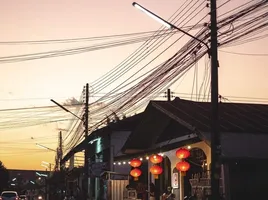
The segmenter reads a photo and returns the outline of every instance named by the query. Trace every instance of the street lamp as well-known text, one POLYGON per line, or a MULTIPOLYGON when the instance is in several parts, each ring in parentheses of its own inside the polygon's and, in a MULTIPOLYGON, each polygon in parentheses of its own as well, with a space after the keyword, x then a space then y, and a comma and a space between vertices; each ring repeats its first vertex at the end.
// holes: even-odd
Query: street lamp
POLYGON ((51 151, 58 152, 55 150, 45 146, 38 143, 36 143, 36 147, 37 146, 41 148, 46 149, 51 151))
POLYGON ((194 39, 198 41, 206 46, 208 50, 210 50, 209 46, 205 42, 194 36, 185 31, 165 20, 159 16, 149 10, 145 8, 139 4, 135 2, 133 2, 132 5, 136 8, 140 10, 152 18, 159 22, 163 25, 169 29, 175 29, 181 32, 194 39))
POLYGON ((63 106, 56 102, 55 100, 51 99, 49 100, 65 111, 71 114, 77 118, 78 119, 82 121, 83 121, 82 118, 81 118, 69 110, 67 109, 63 106))
POLYGON ((134 1, 132 5, 143 12, 150 16, 150 17, 154 19, 163 25, 170 29, 171 29, 173 25, 169 23, 160 17, 156 15, 142 6, 135 2, 134 1))
MULTIPOLYGON (((87 138, 89 130, 88 125, 89 118, 88 116, 89 110, 88 112, 89 106, 89 84, 87 83, 85 87, 85 96, 84 119, 71 112, 71 111, 67 109, 63 106, 58 103, 52 99, 51 100, 52 102, 61 108, 65 111, 71 114, 81 121, 84 125, 85 131, 84 129, 85 141, 87 138)), ((85 151, 85 153, 84 158, 85 156, 84 163, 84 175, 86 188, 84 191, 84 197, 83 199, 87 200, 88 194, 88 180, 89 176, 88 161, 88 149, 86 146, 85 151)))
POLYGON ((221 153, 221 144, 219 128, 219 108, 218 77, 218 38, 217 33, 218 35, 217 18, 217 0, 210 0, 210 13, 211 19, 210 23, 211 37, 210 48, 206 43, 192 35, 170 23, 148 10, 137 3, 133 2, 133 6, 144 12, 151 17, 160 22, 167 27, 171 29, 172 28, 178 30, 183 33, 205 45, 207 47, 209 55, 211 59, 211 199, 220 199, 220 179, 219 179, 221 171, 220 159, 221 153))

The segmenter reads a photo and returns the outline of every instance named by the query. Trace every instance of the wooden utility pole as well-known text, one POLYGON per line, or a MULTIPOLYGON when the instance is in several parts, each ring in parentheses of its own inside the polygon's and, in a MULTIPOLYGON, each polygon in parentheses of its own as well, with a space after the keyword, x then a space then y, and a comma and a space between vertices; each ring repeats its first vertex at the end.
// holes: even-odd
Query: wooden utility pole
POLYGON ((220 200, 220 179, 221 165, 220 161, 221 149, 219 127, 219 115, 218 108, 219 104, 218 99, 218 46, 217 31, 218 33, 217 21, 217 5, 216 0, 210 0, 210 5, 211 9, 210 13, 211 17, 211 22, 210 26, 211 30, 211 46, 210 50, 211 60, 211 113, 211 190, 211 194, 212 200, 220 200))
MULTIPOLYGON (((85 90, 85 108, 84 115, 85 113, 84 121, 84 125, 85 131, 84 129, 85 142, 86 140, 88 135, 88 131, 89 115, 89 86, 87 82, 85 90)), ((84 196, 85 200, 87 200, 88 194, 89 193, 88 188, 89 171, 88 166, 89 168, 88 159, 88 148, 87 143, 85 149, 84 154, 84 165, 85 185, 86 189, 85 187, 84 196)))

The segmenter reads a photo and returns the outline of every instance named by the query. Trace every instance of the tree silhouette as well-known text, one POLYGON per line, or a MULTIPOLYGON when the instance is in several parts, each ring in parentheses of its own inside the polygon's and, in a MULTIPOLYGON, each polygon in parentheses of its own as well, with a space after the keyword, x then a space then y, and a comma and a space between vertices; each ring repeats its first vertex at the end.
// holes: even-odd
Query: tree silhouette
POLYGON ((0 160, 0 191, 2 191, 7 188, 8 188, 9 174, 8 170, 6 168, 2 162, 0 160))

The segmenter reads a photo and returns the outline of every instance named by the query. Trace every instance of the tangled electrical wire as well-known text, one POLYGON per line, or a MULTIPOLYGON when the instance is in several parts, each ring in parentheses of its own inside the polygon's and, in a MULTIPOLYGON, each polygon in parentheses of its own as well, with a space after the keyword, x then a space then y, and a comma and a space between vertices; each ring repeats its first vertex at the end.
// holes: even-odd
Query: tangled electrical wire
MULTIPOLYGON (((88 38, 57 40, 39 41, 24 41, 23 44, 36 44, 67 43, 85 41, 99 41, 110 40, 110 41, 79 48, 75 48, 38 53, 33 55, 26 55, 11 57, 2 57, 0 63, 18 62, 28 60, 81 53, 95 50, 134 43, 138 41, 145 41, 140 47, 113 69, 98 79, 91 83, 93 90, 90 95, 95 96, 107 88, 134 68, 135 72, 112 90, 106 93, 90 105, 90 133, 107 123, 107 119, 114 120, 125 115, 129 116, 140 111, 152 100, 184 76, 192 67, 195 63, 207 54, 207 48, 195 40, 190 40, 182 46, 176 54, 166 61, 159 65, 152 68, 153 61, 158 59, 163 53, 179 42, 181 42, 184 35, 172 30, 167 30, 162 27, 157 31, 125 36, 111 36, 96 38, 88 38), (159 49, 164 49, 144 65, 143 61, 159 49), (167 47, 167 43, 172 37, 176 39, 167 47)), ((268 36, 267 29, 267 0, 248 2, 227 12, 218 16, 219 40, 219 47, 228 47, 242 44, 258 40, 268 36)), ((24 109, 2 111, 2 118, 0 124, 0 129, 5 130, 11 128, 16 128, 25 127, 61 121, 71 121, 67 132, 64 136, 64 152, 65 154, 72 149, 83 140, 84 135, 83 124, 78 120, 74 118, 57 107, 49 106, 50 107, 32 108, 27 111, 24 109), (18 119, 14 121, 14 115, 18 119)), ((210 37, 209 32, 209 23, 206 23, 208 15, 206 12, 205 0, 195 0, 193 1, 185 1, 182 5, 171 17, 168 21, 180 27, 184 27, 186 31, 198 31, 194 35, 203 41, 208 42, 210 37), (205 12, 204 17, 197 19, 198 14, 205 12), (191 21, 195 21, 195 25, 187 26, 191 21)), ((79 116, 83 116, 83 93, 77 105, 67 106, 71 111, 79 116)), ((227 0, 217 8, 219 9, 231 0, 227 0)), ((21 44, 21 42, 9 43, 15 45, 21 44)))
MULTIPOLYGON (((0 64, 4 64, 11 63, 27 61, 41 59, 59 57, 72 55, 84 53, 111 48, 128 45, 132 44, 139 43, 150 40, 156 40, 159 38, 164 37, 170 34, 177 34, 181 32, 174 30, 163 30, 155 36, 151 37, 154 32, 146 32, 138 34, 139 33, 128 34, 124 34, 119 37, 120 35, 110 36, 103 36, 102 40, 106 42, 94 43, 90 45, 71 48, 58 50, 49 51, 36 53, 32 53, 19 55, 7 56, 0 57, 0 64)), ((22 41, 25 43, 19 42, 0 42, 0 44, 6 45, 15 44, 47 44, 47 42, 35 41, 22 41)), ((96 42, 101 40, 101 38, 96 37, 90 38, 84 41, 92 42, 96 42)), ((68 39, 70 40, 64 41, 59 40, 59 42, 63 43, 83 41, 84 40, 77 40, 79 41, 68 39)), ((188 27, 182 27, 183 29, 188 30, 188 27)), ((50 41, 52 40, 47 40, 50 41)))
MULTIPOLYGON (((94 103, 99 103, 99 106, 91 107, 90 110, 90 118, 95 120, 91 124, 91 132, 106 124, 107 118, 111 119, 115 119, 115 117, 121 117, 125 114, 130 115, 140 110, 151 100, 147 97, 151 95, 155 96, 166 89, 175 82, 173 81, 182 77, 193 65, 197 61, 207 54, 208 49, 197 41, 193 39, 191 39, 174 55, 165 62, 151 70, 137 77, 135 75, 99 99, 94 103), (116 97, 111 97, 112 93, 117 93, 116 97), (194 53, 195 55, 195 59, 191 58, 194 53)), ((218 22, 218 28, 220 32, 218 37, 219 47, 224 47, 232 45, 236 45, 242 42, 248 41, 257 35, 262 33, 267 30, 268 21, 267 20, 267 1, 260 1, 256 2, 251 2, 230 11, 220 16, 218 22)), ((210 37, 208 27, 204 27, 194 36, 207 43, 210 37)), ((92 84, 94 87, 94 92, 99 92, 105 83, 98 81, 92 84)), ((117 69, 107 76, 106 80, 113 80, 118 71, 117 69)), ((75 142, 71 140, 72 144, 76 144, 83 139, 82 133, 80 138, 76 137, 75 142)), ((65 150, 75 147, 72 145, 65 150)))
MULTIPOLYGON (((174 34, 170 34, 165 37, 154 40, 160 33, 165 33, 169 30, 164 29, 162 26, 155 34, 128 57, 111 71, 110 73, 106 74, 98 79, 90 85, 94 88, 94 92, 90 95, 97 93, 101 91, 112 83, 117 79, 121 77, 139 64, 147 57, 154 52, 161 46, 165 44, 174 34)), ((196 0, 194 1, 185 1, 182 5, 171 17, 171 22, 178 23, 181 28, 185 26, 202 11, 206 10, 205 1, 196 0)), ((118 99, 118 104, 122 103, 119 97, 123 94, 117 92, 121 90, 117 90, 115 91, 111 91, 106 95, 102 98, 95 102, 90 108, 90 118, 95 120, 90 120, 90 126, 94 125, 96 118, 98 122, 103 116, 110 118, 110 113, 115 113, 113 108, 106 105, 107 100, 118 99), (114 93, 117 93, 115 97, 109 96, 114 93), (100 111, 96 116, 96 110, 100 109, 100 111), (105 111, 108 109, 108 112, 105 111)), ((83 133, 79 131, 80 139, 77 135, 77 132, 73 132, 73 137, 68 141, 66 141, 67 145, 65 145, 65 152, 71 149, 75 146, 69 144, 78 144, 83 138, 83 133)), ((189 28, 189 30, 199 28, 205 26, 199 26, 202 20, 199 20, 200 23, 196 23, 196 25, 189 28)), ((147 65, 140 69, 135 70, 137 71, 141 71, 145 69, 152 61, 150 61, 147 65)), ((121 88, 123 89, 134 83, 132 80, 129 84, 125 83, 125 86, 121 88)), ((139 74, 135 73, 132 77, 133 78, 139 74)), ((141 76, 145 77, 150 71, 145 74, 141 76)), ((158 54, 153 60, 157 59, 159 56, 158 54)), ((161 54, 166 51, 169 47, 164 50, 161 54)), ((141 77, 138 77, 136 81, 138 81, 141 77)), ((183 34, 179 37, 182 38, 183 34)))

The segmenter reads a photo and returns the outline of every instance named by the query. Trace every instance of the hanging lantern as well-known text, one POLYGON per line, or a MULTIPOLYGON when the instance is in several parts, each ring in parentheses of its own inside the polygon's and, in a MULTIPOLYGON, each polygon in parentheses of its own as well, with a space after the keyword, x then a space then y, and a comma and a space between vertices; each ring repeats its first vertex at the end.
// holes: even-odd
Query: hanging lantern
POLYGON ((134 180, 137 181, 139 176, 140 176, 142 172, 141 171, 140 169, 136 168, 132 170, 131 169, 130 174, 133 178, 134 176, 134 180))
POLYGON ((158 175, 160 175, 163 171, 162 167, 157 165, 155 165, 150 168, 150 172, 153 174, 155 179, 158 179, 158 175))
POLYGON ((163 157, 157 154, 153 155, 151 155, 150 158, 149 158, 152 163, 155 164, 161 163, 163 161, 163 157))
POLYGON ((189 157, 190 155, 190 151, 184 148, 181 148, 176 151, 176 156, 180 159, 184 159, 189 157))
POLYGON ((176 165, 177 170, 182 171, 180 172, 185 172, 189 170, 190 166, 190 164, 189 163, 185 161, 180 161, 182 162, 178 162, 176 165))
POLYGON ((141 166, 142 163, 141 160, 137 159, 132 159, 130 162, 130 166, 135 167, 133 168, 141 166))

